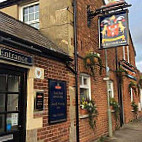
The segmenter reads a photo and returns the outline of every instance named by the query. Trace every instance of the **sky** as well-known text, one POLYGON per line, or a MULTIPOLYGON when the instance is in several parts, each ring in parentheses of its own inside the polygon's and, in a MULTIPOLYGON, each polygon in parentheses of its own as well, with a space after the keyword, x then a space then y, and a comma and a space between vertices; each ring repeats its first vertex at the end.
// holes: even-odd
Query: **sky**
MULTIPOLYGON (((129 8, 129 24, 130 30, 132 37, 132 38, 136 52, 136 64, 138 69, 141 70, 142 73, 142 52, 141 48, 142 44, 142 25, 141 27, 142 23, 142 10, 141 12, 142 6, 142 0, 127 0, 125 1, 129 4, 132 4, 132 7, 129 8)), ((6 0, 0 0, 0 2, 4 1, 6 0)), ((105 0, 106 2, 109 0, 105 0)))
POLYGON ((141 51, 142 45, 142 25, 141 27, 142 23, 142 0, 126 0, 128 4, 132 4, 132 6, 133 7, 129 8, 129 24, 130 30, 132 37, 132 38, 136 52, 136 64, 138 69, 141 70, 142 73, 142 49, 141 51))

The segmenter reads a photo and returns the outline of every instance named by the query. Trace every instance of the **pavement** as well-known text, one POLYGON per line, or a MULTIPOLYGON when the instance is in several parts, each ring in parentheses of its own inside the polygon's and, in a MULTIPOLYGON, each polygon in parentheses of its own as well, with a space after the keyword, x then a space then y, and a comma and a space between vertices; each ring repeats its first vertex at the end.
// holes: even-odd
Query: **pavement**
POLYGON ((138 120, 134 120, 134 121, 129 123, 129 124, 124 125, 123 127, 118 130, 115 131, 112 138, 107 138, 102 142, 142 142, 142 118, 138 120))

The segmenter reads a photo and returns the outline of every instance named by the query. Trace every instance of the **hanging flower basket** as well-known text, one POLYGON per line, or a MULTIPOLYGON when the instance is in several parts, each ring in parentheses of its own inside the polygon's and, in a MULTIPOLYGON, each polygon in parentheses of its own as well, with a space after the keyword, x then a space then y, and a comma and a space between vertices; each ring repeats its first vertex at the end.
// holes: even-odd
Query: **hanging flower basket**
POLYGON ((95 74, 95 67, 97 64, 100 68, 99 73, 100 71, 100 76, 102 72, 102 61, 98 53, 90 53, 86 55, 84 59, 84 64, 85 68, 89 70, 92 76, 96 75, 95 74))

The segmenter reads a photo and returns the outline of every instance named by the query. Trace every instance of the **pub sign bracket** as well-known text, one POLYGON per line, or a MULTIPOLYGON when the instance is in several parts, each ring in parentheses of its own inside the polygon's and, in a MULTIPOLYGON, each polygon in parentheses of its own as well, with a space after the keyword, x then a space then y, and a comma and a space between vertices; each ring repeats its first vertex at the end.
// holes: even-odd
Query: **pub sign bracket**
POLYGON ((98 15, 105 15, 114 13, 119 12, 126 9, 126 8, 131 7, 131 4, 129 4, 125 2, 121 2, 119 3, 107 6, 102 6, 101 8, 94 10, 96 11, 91 11, 90 6, 89 4, 87 7, 87 24, 89 28, 91 24, 91 20, 98 15))

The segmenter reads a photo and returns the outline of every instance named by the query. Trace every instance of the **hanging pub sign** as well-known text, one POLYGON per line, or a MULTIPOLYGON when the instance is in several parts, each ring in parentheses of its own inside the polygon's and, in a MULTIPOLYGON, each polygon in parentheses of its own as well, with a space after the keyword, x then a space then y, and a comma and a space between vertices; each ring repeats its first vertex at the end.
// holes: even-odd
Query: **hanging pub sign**
POLYGON ((127 71, 127 76, 126 74, 127 77, 136 81, 137 80, 136 76, 136 72, 135 69, 136 71, 135 67, 124 60, 120 61, 120 66, 123 70, 127 71))
POLYGON ((67 117, 66 102, 67 98, 66 91, 66 82, 64 81, 53 80, 49 80, 49 99, 48 103, 49 109, 49 124, 52 124, 66 121, 67 117))
POLYGON ((129 39, 128 21, 128 12, 126 11, 122 11, 114 14, 99 17, 99 39, 100 49, 102 49, 114 47, 123 46, 128 45, 129 39))

